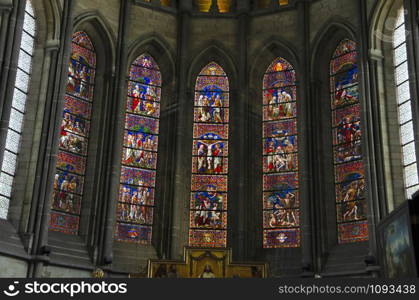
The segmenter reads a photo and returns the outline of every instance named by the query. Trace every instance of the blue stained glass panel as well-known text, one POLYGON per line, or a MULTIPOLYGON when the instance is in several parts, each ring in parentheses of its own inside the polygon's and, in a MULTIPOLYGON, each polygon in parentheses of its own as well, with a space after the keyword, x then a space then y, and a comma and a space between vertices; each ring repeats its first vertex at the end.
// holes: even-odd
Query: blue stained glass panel
POLYGON ((298 127, 297 83, 296 73, 292 65, 283 58, 279 57, 272 62, 265 74, 263 84, 264 93, 263 108, 263 155, 263 196, 262 200, 264 205, 263 218, 263 248, 300 248, 300 233, 299 186, 298 127))
POLYGON ((155 191, 158 159, 158 143, 161 91, 162 77, 158 65, 153 57, 148 54, 142 54, 130 65, 126 104, 126 110, 124 140, 121 164, 120 191, 118 200, 117 223, 115 230, 115 241, 147 245, 151 243, 154 218, 155 191))

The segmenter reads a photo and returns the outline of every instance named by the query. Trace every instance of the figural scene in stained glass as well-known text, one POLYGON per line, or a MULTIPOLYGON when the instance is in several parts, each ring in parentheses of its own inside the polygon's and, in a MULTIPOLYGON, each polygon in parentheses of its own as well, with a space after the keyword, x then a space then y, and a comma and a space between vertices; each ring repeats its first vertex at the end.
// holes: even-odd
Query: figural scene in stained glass
POLYGON ((151 244, 152 232, 156 176, 160 110, 161 88, 161 74, 158 66, 154 59, 148 54, 143 54, 134 61, 130 68, 126 106, 124 141, 120 182, 120 189, 117 210, 117 222, 115 236, 116 241, 144 244, 151 244))
POLYGON ((298 149, 297 114, 297 91, 295 70, 289 62, 282 58, 277 58, 271 64, 264 75, 263 86, 263 237, 263 248, 295 248, 300 246, 300 215, 298 149))
POLYGON ((337 214, 338 244, 358 242, 368 240, 367 204, 366 197, 365 170, 362 151, 361 108, 358 88, 358 56, 356 43, 348 39, 340 42, 333 55, 330 65, 330 77, 332 120, 332 128, 335 177, 336 208, 337 214))
POLYGON ((7 219, 10 201, 12 194, 13 184, 16 173, 17 163, 23 128, 24 115, 26 110, 26 106, 32 68, 32 63, 36 30, 36 22, 31 1, 27 0, 26 2, 24 20, 20 47, 19 52, 17 72, 15 82, 11 111, 3 160, 1 165, 0 182, 0 219, 7 219))
POLYGON ((195 88, 194 111, 192 175, 191 188, 189 245, 193 247, 227 247, 227 226, 228 156, 229 118, 229 81, 223 69, 217 63, 213 62, 205 67, 198 76, 195 88))
POLYGON ((400 140, 402 148, 403 160, 405 189, 407 198, 411 198, 414 193, 419 189, 419 179, 417 165, 416 149, 414 137, 412 110, 412 106, 410 94, 410 89, 409 66, 407 58, 406 33, 405 26, 405 11, 403 7, 399 11, 397 20, 395 26, 393 39, 394 55, 395 81, 397 92, 397 100, 399 117, 400 133, 400 140))
POLYGON ((73 34, 71 49, 71 56, 68 65, 68 76, 61 127, 59 146, 59 151, 57 157, 56 173, 54 181, 54 193, 51 206, 50 230, 62 232, 68 234, 77 235, 79 230, 81 206, 84 188, 84 182, 86 169, 88 145, 95 77, 96 71, 96 54, 92 43, 86 32, 77 32, 73 34))

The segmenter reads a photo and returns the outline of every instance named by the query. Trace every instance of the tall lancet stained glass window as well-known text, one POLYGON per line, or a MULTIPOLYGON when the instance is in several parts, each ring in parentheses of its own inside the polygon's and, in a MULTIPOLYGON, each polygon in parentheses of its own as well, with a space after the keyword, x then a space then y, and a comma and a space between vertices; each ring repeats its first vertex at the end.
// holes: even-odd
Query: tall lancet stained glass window
POLYGON ((120 190, 117 208, 117 227, 115 233, 115 240, 143 244, 151 244, 156 177, 159 126, 161 89, 161 74, 158 66, 154 59, 148 54, 143 54, 132 63, 129 75, 124 136, 124 142, 120 182, 120 190))
POLYGON ((358 73, 358 56, 356 42, 346 39, 340 42, 333 55, 330 65, 331 104, 332 114, 332 127, 335 181, 338 239, 339 244, 358 242, 368 240, 367 205, 366 196, 365 167, 363 163, 362 147, 361 108, 359 96, 358 73))
POLYGON ((96 54, 92 43, 86 32, 77 32, 73 34, 71 49, 71 56, 68 65, 68 77, 66 91, 64 98, 64 106, 56 168, 57 169, 54 181, 54 193, 52 202, 50 224, 50 230, 62 232, 66 234, 78 235, 81 207, 81 203, 83 196, 90 127, 96 68, 96 54))
POLYGON ((263 86, 263 209, 264 248, 295 248, 300 246, 300 217, 299 180, 297 114, 297 98, 296 75, 293 66, 283 58, 277 58, 269 67, 264 77, 263 86))
POLYGON ((25 9, 24 22, 19 53, 17 73, 15 81, 11 112, 3 160, 1 166, 2 166, 0 178, 0 219, 7 219, 10 200, 12 196, 14 177, 16 173, 17 163, 22 135, 24 116, 25 113, 31 74, 36 30, 36 22, 33 8, 30 0, 27 0, 25 9))
POLYGON ((399 117, 400 133, 400 140, 402 147, 404 174, 405 186, 407 197, 410 198, 419 188, 419 179, 418 175, 416 151, 414 136, 412 110, 409 82, 409 64, 407 58, 406 35, 404 10, 403 8, 399 10, 398 17, 395 25, 393 42, 394 52, 395 81, 397 88, 397 100, 399 117))
POLYGON ((213 62, 203 68, 197 79, 195 88, 194 109, 192 173, 191 188, 189 245, 193 247, 227 247, 227 221, 228 161, 229 147, 228 149, 229 127, 229 81, 223 69, 217 63, 213 62))

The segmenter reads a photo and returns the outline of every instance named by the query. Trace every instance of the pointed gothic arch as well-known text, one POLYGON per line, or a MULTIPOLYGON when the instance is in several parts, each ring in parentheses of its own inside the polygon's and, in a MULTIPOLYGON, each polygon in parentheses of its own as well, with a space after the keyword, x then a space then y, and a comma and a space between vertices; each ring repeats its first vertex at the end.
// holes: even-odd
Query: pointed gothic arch
POLYGON ((227 246, 227 228, 228 204, 229 138, 230 87, 227 75, 221 66, 215 62, 210 62, 200 72, 196 80, 194 102, 194 115, 191 192, 190 209, 189 246, 196 247, 210 247, 219 248, 227 246))
POLYGON ((278 57, 270 65, 265 73, 263 83, 263 210, 264 248, 300 248, 301 235, 300 228, 300 196, 298 144, 299 137, 298 130, 297 85, 297 76, 294 67, 285 59, 278 57))
POLYGON ((129 75, 124 136, 124 146, 121 171, 120 190, 117 213, 117 222, 115 236, 116 241, 129 242, 150 245, 152 241, 152 233, 155 202, 159 136, 161 106, 162 78, 160 69, 153 57, 145 53, 136 58, 131 64, 129 75))
POLYGON ((57 170, 55 174, 53 199, 51 203, 50 230, 75 235, 79 235, 82 202, 85 195, 85 188, 86 168, 88 161, 89 144, 95 87, 97 60, 95 48, 89 36, 83 31, 77 31, 72 35, 71 54, 68 69, 68 76, 62 121, 57 162, 57 170))
POLYGON ((332 122, 332 141, 335 176, 335 188, 337 224, 337 238, 339 244, 359 242, 368 240, 368 206, 367 202, 365 166, 363 160, 361 112, 358 72, 358 53, 357 44, 349 39, 343 39, 336 48, 330 62, 330 75, 332 122))

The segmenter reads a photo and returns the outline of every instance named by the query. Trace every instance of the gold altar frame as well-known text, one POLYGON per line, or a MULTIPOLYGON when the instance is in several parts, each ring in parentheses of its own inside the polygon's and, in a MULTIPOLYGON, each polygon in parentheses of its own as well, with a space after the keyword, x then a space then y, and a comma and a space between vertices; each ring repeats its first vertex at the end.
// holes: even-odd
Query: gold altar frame
POLYGON ((199 248, 185 247, 183 261, 167 260, 148 260, 148 278, 267 278, 268 274, 268 264, 259 262, 236 263, 232 261, 232 249, 228 248, 199 248))

